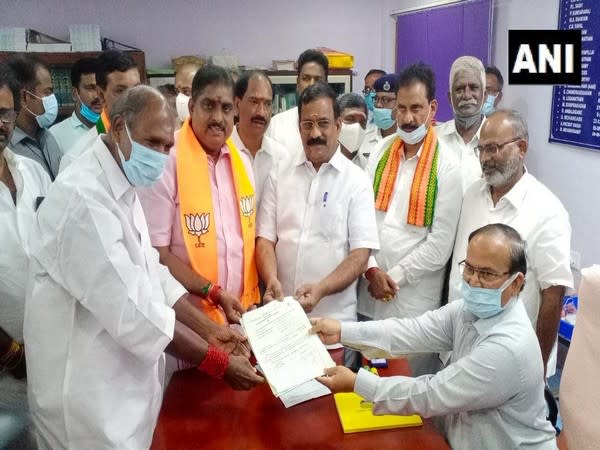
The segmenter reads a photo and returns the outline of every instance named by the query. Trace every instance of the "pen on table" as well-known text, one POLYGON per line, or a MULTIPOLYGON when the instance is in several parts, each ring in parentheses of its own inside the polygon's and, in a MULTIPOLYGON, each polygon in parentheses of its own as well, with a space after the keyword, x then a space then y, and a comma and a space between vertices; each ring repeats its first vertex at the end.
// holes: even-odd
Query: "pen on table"
POLYGON ((326 203, 328 198, 328 192, 325 192, 323 195, 323 207, 326 207, 326 203))

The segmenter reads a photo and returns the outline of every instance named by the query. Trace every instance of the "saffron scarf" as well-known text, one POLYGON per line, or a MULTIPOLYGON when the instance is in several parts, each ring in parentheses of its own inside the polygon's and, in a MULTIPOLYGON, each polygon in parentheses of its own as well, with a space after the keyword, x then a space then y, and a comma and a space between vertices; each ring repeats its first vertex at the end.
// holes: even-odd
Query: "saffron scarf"
MULTIPOLYGON (((433 221, 438 182, 437 173, 439 158, 439 144, 434 129, 430 126, 423 143, 421 152, 412 182, 407 219, 408 224, 418 226, 431 226, 433 221)), ((399 168, 404 152, 404 143, 400 138, 396 137, 384 153, 377 166, 375 173, 373 186, 375 195, 375 206, 377 210, 387 211, 393 194, 399 168)))
POLYGON ((96 123, 96 128, 98 132, 98 134, 106 134, 110 129, 110 122, 105 108, 103 108, 100 117, 96 123))
MULTIPOLYGON (((207 155, 196 137, 188 119, 184 122, 177 139, 176 153, 177 177, 183 238, 190 261, 193 270, 214 284, 218 284, 218 265, 216 224, 213 211, 210 180, 207 155)), ((255 193, 239 152, 229 138, 226 143, 230 151, 230 166, 233 177, 239 210, 239 218, 243 241, 243 292, 239 299, 245 309, 260 301, 257 271, 255 261, 255 232, 256 216, 255 193)), ((200 304, 201 309, 215 322, 223 324, 227 321, 220 307, 207 300, 203 299, 200 304)))

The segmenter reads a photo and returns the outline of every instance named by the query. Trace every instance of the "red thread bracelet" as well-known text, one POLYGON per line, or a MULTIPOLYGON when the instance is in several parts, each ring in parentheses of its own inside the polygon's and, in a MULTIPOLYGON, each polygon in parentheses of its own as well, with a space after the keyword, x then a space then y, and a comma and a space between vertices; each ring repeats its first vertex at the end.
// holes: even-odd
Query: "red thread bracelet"
POLYGON ((379 267, 370 267, 365 273, 365 278, 370 281, 370 276, 375 272, 380 270, 379 267))
POLYGON ((222 291, 222 287, 218 285, 214 284, 210 287, 207 298, 213 303, 213 304, 218 306, 220 303, 218 299, 218 294, 222 291))
POLYGON ((198 369, 206 373, 210 376, 217 379, 223 379, 229 363, 229 355, 225 352, 209 344, 206 355, 198 367, 198 369))

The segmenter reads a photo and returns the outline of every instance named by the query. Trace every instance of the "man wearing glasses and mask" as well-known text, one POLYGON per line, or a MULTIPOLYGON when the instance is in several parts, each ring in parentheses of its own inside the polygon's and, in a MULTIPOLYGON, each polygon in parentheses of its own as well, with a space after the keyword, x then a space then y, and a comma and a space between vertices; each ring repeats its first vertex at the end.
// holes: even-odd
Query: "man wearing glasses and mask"
POLYGON ((518 111, 500 110, 488 117, 481 130, 479 144, 476 148, 484 178, 472 184, 465 193, 456 239, 449 285, 449 297, 451 301, 462 297, 461 290, 462 278, 458 268, 458 262, 464 260, 467 249, 467 238, 473 230, 490 223, 503 223, 516 229, 526 242, 526 252, 530 271, 521 298, 538 337, 544 363, 547 367, 547 377, 555 372, 556 356, 555 345, 565 289, 572 286, 572 275, 570 269, 570 246, 571 232, 568 215, 560 201, 553 193, 525 170, 524 160, 528 150, 528 132, 525 120, 518 111))

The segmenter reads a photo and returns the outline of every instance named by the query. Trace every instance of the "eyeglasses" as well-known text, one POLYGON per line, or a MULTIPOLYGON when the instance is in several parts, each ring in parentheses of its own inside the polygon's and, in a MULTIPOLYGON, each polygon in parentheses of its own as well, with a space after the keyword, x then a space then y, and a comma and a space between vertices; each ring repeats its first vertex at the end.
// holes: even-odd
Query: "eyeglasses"
POLYGON ((374 103, 377 104, 381 104, 386 108, 396 102, 396 97, 388 97, 376 96, 374 99, 374 103))
POLYGON ((300 126, 301 130, 307 132, 311 132, 316 125, 322 132, 327 131, 330 127, 332 123, 328 120, 310 121, 312 120, 304 120, 300 122, 300 126))
POLYGON ((16 111, 13 109, 3 109, 5 110, 0 110, 0 121, 4 124, 9 125, 15 122, 17 115, 16 111))
POLYGON ((512 143, 522 140, 522 137, 515 137, 510 140, 500 144, 487 144, 483 146, 479 145, 475 147, 475 153, 478 158, 482 153, 486 153, 491 156, 495 156, 505 146, 512 143))
POLYGON ((466 259, 458 263, 461 274, 464 276, 472 277, 476 272, 478 279, 482 282, 491 283, 506 275, 510 273, 510 270, 502 273, 498 273, 486 270, 479 269, 472 266, 466 262, 466 259))

